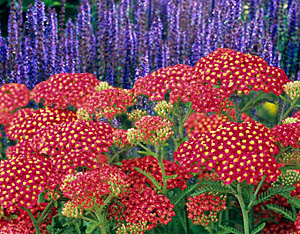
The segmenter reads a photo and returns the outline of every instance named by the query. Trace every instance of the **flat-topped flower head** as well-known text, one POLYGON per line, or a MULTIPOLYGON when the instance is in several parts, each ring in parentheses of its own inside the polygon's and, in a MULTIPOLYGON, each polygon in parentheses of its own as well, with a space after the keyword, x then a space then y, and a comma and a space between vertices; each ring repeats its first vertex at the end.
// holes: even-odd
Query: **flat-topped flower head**
POLYGON ((154 116, 146 115, 148 116, 143 116, 141 119, 136 122, 135 123, 135 128, 133 129, 129 129, 127 133, 130 144, 134 144, 136 142, 140 142, 149 144, 158 145, 167 141, 169 137, 173 135, 174 133, 171 126, 174 124, 170 122, 170 121, 166 119, 159 116, 154 116))
POLYGON ((19 222, 17 223, 4 221, 1 222, 0 220, 0 234, 31 234, 32 232, 31 228, 27 225, 29 224, 25 222, 19 222))
POLYGON ((85 73, 60 73, 52 76, 47 80, 40 83, 36 85, 32 91, 32 98, 37 102, 43 101, 45 106, 53 107, 57 109, 63 109, 71 105, 75 106, 81 99, 83 97, 93 90, 100 82, 93 74, 85 73))
MULTIPOLYGON (((150 180, 135 169, 136 167, 150 174, 160 183, 161 187, 163 187, 163 185, 161 169, 158 163, 158 160, 152 156, 145 156, 141 158, 135 158, 122 161, 121 169, 129 176, 129 183, 134 189, 138 190, 147 187, 146 183, 150 185, 154 188, 153 184, 150 180)), ((186 169, 179 165, 175 163, 168 160, 163 159, 163 162, 166 176, 172 176, 177 175, 176 177, 168 180, 167 183, 167 188, 170 189, 179 188, 183 191, 187 186, 187 182, 192 176, 188 174, 186 169)))
POLYGON ((228 118, 224 116, 219 116, 216 114, 209 116, 203 113, 192 113, 186 120, 184 124, 184 126, 186 129, 189 136, 203 132, 209 132, 217 129, 224 122, 228 121, 228 118))
POLYGON ((8 84, 4 84, 4 85, 0 87, 0 112, 11 112, 15 110, 17 108, 26 106, 29 102, 30 98, 30 92, 26 85, 17 83, 12 83, 8 84))
POLYGON ((177 150, 174 154, 174 160, 179 162, 179 164, 191 170, 191 172, 199 172, 201 167, 205 167, 209 170, 216 172, 225 184, 230 184, 236 180, 239 182, 246 180, 248 184, 257 184, 265 174, 267 177, 266 181, 275 181, 280 174, 279 166, 276 159, 272 156, 279 153, 279 149, 273 141, 270 130, 260 124, 253 121, 248 121, 240 123, 227 122, 213 132, 193 135, 188 142, 184 142, 177 150))
POLYGON ((283 87, 284 90, 287 95, 293 100, 300 97, 300 81, 293 81, 286 83, 283 87))
POLYGON ((179 65, 171 66, 166 68, 162 68, 155 71, 144 77, 138 79, 135 83, 133 88, 133 92, 135 96, 143 95, 148 96, 151 101, 155 101, 159 100, 160 101, 164 100, 165 96, 169 90, 171 91, 170 95, 172 96, 172 91, 177 87, 181 87, 182 84, 190 81, 191 77, 191 71, 192 67, 181 64, 177 64, 179 65))
POLYGON ((15 140, 26 140, 30 139, 34 136, 39 134, 43 130, 50 128, 60 123, 72 121, 76 119, 76 113, 66 110, 60 110, 49 108, 43 108, 38 110, 28 109, 22 109, 16 112, 12 121, 11 121, 7 130, 7 135, 10 139, 15 140))
POLYGON ((273 137, 274 141, 279 143, 285 147, 286 147, 290 146, 294 148, 299 148, 300 146, 300 121, 296 121, 296 122, 289 123, 285 123, 277 125, 273 128, 271 130, 273 137))
POLYGON ((159 224, 167 225, 171 221, 173 216, 175 216, 174 208, 174 204, 172 204, 168 198, 161 194, 158 194, 153 190, 149 187, 148 187, 143 190, 139 192, 132 190, 118 201, 118 203, 114 203, 110 206, 108 210, 110 217, 114 217, 119 223, 124 223, 126 227, 126 225, 132 225, 136 224, 139 228, 143 227, 145 231, 151 230, 159 224))
POLYGON ((100 91, 94 91, 92 92, 81 100, 81 102, 77 106, 77 108, 85 110, 89 115, 91 119, 94 115, 96 119, 104 118, 111 119, 117 115, 127 111, 127 107, 134 105, 133 97, 128 90, 117 88, 111 87, 113 88, 98 90, 100 91))
POLYGON ((188 198, 188 202, 186 203, 188 214, 188 218, 192 220, 195 225, 209 226, 211 223, 219 221, 218 220, 218 215, 221 211, 226 209, 226 197, 224 196, 217 196, 205 193, 200 195, 188 198))
POLYGON ((101 153, 108 152, 108 148, 113 144, 113 137, 112 133, 113 131, 109 124, 104 122, 99 122, 79 120, 62 123, 54 126, 46 131, 40 132, 42 133, 35 137, 36 147, 37 151, 41 154, 44 154, 52 156, 71 156, 72 154, 76 154, 85 153, 96 156, 101 153))
POLYGON ((66 204, 65 209, 68 209, 74 213, 77 214, 76 212, 81 212, 79 210, 88 210, 92 209, 96 206, 97 208, 104 204, 105 199, 110 195, 114 197, 121 197, 126 191, 128 186, 126 181, 128 176, 118 168, 107 164, 103 164, 95 169, 90 171, 77 173, 74 177, 66 177, 66 179, 61 187, 64 196, 70 199, 70 203, 66 204), (75 208, 80 209, 75 211, 75 208))
POLYGON ((280 95, 283 89, 283 85, 289 81, 283 70, 280 68, 269 66, 265 60, 257 56, 246 54, 229 49, 219 48, 205 57, 201 58, 194 67, 194 75, 198 81, 220 86, 219 90, 228 96, 232 95, 235 91, 248 95, 251 90, 258 91, 260 90, 266 93, 271 92, 275 93, 276 95, 280 95))
POLYGON ((41 156, 32 154, 31 156, 26 155, 14 157, 11 157, 7 160, 0 160, 0 205, 4 208, 9 212, 14 212, 18 208, 24 207, 28 209, 34 207, 38 202, 38 195, 46 189, 56 185, 52 184, 51 175, 53 175, 53 170, 51 166, 50 160, 41 156))

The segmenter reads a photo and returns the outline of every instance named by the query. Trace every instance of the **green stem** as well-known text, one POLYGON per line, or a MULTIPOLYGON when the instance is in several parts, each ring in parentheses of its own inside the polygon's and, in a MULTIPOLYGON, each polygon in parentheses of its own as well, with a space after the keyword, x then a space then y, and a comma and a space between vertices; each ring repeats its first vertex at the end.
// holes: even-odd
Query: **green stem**
POLYGON ((157 147, 155 146, 156 153, 158 156, 158 162, 161 169, 162 175, 163 186, 162 191, 164 195, 167 195, 167 180, 166 176, 165 169, 163 162, 164 150, 163 146, 159 147, 157 147), (160 147, 160 151, 159 153, 159 149, 160 147))
POLYGON ((51 211, 53 203, 52 199, 47 205, 46 208, 45 208, 40 216, 37 221, 39 225, 48 215, 49 213, 49 211, 51 211))
POLYGON ((190 189, 182 193, 179 197, 175 202, 175 204, 174 202, 175 208, 181 200, 188 194, 195 190, 195 189, 199 188, 199 184, 197 183, 196 183, 190 187, 190 189))
POLYGON ((39 224, 35 218, 34 217, 31 211, 29 210, 31 209, 27 209, 24 207, 21 208, 26 211, 28 212, 26 213, 28 213, 33 224, 36 232, 36 234, 40 234, 39 224))
POLYGON ((284 119, 287 117, 290 112, 295 106, 297 103, 299 99, 300 98, 297 98, 293 100, 290 106, 286 112, 285 112, 281 118, 280 117, 279 123, 284 119))
POLYGON ((124 152, 128 149, 127 148, 126 146, 125 148, 121 149, 120 150, 115 152, 113 156, 114 157, 111 157, 110 161, 109 159, 109 164, 111 164, 115 159, 117 157, 123 152, 124 152))
POLYGON ((254 195, 247 207, 248 210, 252 209, 253 204, 255 201, 258 193, 266 178, 266 175, 264 175, 257 187, 255 191, 254 195))
POLYGON ((248 234, 250 233, 249 226, 249 212, 246 207, 242 194, 241 184, 238 184, 237 187, 237 194, 235 195, 238 201, 242 212, 243 222, 244 230, 244 234, 248 234))
POLYGON ((210 233, 208 234, 213 234, 213 222, 209 222, 211 223, 207 226, 204 228, 210 233))
POLYGON ((290 103, 290 101, 283 96, 281 94, 279 97, 284 101, 288 103, 290 103))
POLYGON ((252 99, 247 103, 246 104, 241 110, 242 113, 250 109, 252 106, 253 105, 257 102, 260 97, 265 94, 264 92, 260 91, 260 93, 255 97, 257 98, 252 99))
POLYGON ((193 110, 192 108, 192 104, 193 103, 189 102, 188 107, 186 114, 183 119, 183 123, 185 123, 186 119, 190 116, 193 110))

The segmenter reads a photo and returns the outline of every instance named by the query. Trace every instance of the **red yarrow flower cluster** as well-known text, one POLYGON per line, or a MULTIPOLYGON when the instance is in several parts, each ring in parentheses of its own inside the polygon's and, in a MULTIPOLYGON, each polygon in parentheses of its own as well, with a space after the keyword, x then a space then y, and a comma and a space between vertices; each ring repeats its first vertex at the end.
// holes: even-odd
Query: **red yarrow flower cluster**
POLYGON ((7 160, 0 160, 0 204, 4 209, 5 207, 9 213, 14 212, 17 208, 24 207, 28 209, 32 208, 37 204, 38 200, 38 195, 46 189, 50 187, 56 187, 52 182, 56 180, 51 177, 54 173, 49 159, 36 155, 32 154, 30 157, 26 155, 15 157, 11 157, 7 160))
POLYGON ((63 109, 70 105, 76 106, 76 105, 80 100, 97 86, 100 82, 93 74, 85 73, 60 73, 52 76, 47 80, 40 83, 36 85, 32 91, 32 99, 38 102, 44 101, 43 102, 45 106, 53 107, 57 109, 63 109))
POLYGON ((171 103, 178 101, 179 95, 176 94, 176 89, 181 87, 182 84, 186 82, 190 82, 191 76, 192 67, 181 64, 177 64, 179 65, 171 66, 166 68, 162 68, 158 70, 153 72, 146 76, 138 79, 135 83, 133 87, 133 92, 135 96, 143 95, 148 96, 151 101, 160 101, 164 100, 165 96, 169 90, 170 94, 171 103))
POLYGON ((217 216, 219 212, 226 209, 226 197, 222 196, 217 196, 205 193, 200 195, 188 198, 188 202, 186 203, 188 214, 188 218, 192 220, 195 225, 197 225, 208 226, 210 223, 219 221, 217 216))
POLYGON ((111 88, 97 91, 95 90, 85 97, 82 100, 77 106, 79 109, 79 111, 85 110, 91 117, 95 116, 96 120, 103 117, 105 117, 108 119, 112 119, 117 115, 127 111, 127 107, 134 105, 133 99, 133 95, 127 90, 118 88, 111 87, 111 88))
POLYGON ((131 144, 135 144, 136 142, 140 142, 148 144, 158 145, 163 143, 167 141, 169 137, 173 135, 174 133, 172 129, 172 127, 173 123, 172 123, 167 119, 163 118, 159 116, 154 116, 146 115, 148 116, 143 116, 141 119, 134 123, 136 128, 132 129, 129 129, 127 133, 128 138, 127 138, 130 143, 131 144))
POLYGON ((11 83, 9 84, 4 84, 4 85, 0 87, 0 112, 11 112, 15 110, 17 108, 25 106, 29 103, 30 97, 30 92, 26 85, 22 84, 15 83, 11 83))
POLYGON ((258 123, 253 121, 239 123, 230 123, 232 122, 223 123, 221 127, 212 132, 195 135, 181 145, 174 154, 174 160, 179 162, 179 164, 191 170, 191 172, 199 172, 201 167, 205 167, 209 170, 215 171, 219 175, 221 180, 226 184, 230 184, 236 180, 239 182, 246 180, 248 184, 257 184, 265 174, 267 177, 266 181, 275 181, 280 174, 279 165, 273 155, 279 154, 279 149, 272 139, 270 130, 258 123))
POLYGON ((292 234, 299 234, 300 232, 300 211, 297 215, 297 218, 295 222, 294 221, 295 229, 296 229, 294 233, 292 234))
POLYGON ((299 148, 300 146, 300 120, 299 122, 282 124, 277 125, 273 128, 271 130, 273 137, 274 141, 279 143, 285 147, 290 146, 294 148, 299 148))
POLYGON ((171 221, 173 216, 175 216, 174 208, 174 204, 172 204, 168 198, 161 194, 158 194, 153 190, 149 187, 147 187, 139 192, 132 190, 131 189, 130 193, 120 199, 118 203, 111 204, 108 210, 111 219, 113 216, 119 223, 123 223, 132 225, 135 224, 142 228, 141 223, 145 224, 144 225, 144 231, 151 230, 159 224, 167 225, 171 221))
POLYGON ((220 85, 218 89, 220 93, 224 93, 226 96, 230 96, 236 91, 241 94, 243 93, 247 95, 249 94, 250 90, 258 91, 260 90, 266 93, 272 92, 279 96, 283 90, 283 85, 289 82, 288 78, 282 69, 280 68, 269 66, 265 60, 257 56, 246 54, 229 49, 219 48, 207 56, 200 59, 193 69, 193 75, 196 76, 198 81, 207 83, 213 85, 220 85))
MULTIPOLYGON (((121 197, 127 188, 127 175, 118 168, 107 164, 103 164, 95 169, 90 171, 77 173, 75 176, 67 177, 64 182, 64 184, 60 187, 65 197, 69 198, 72 206, 72 209, 76 208, 80 210, 89 210, 95 207, 99 207, 104 204, 105 199, 110 195, 113 197, 121 197)), ((68 213, 68 209, 70 212, 70 207, 66 206, 64 210, 65 215, 72 216, 73 213, 68 213)))
POLYGON ((189 136, 203 132, 209 132, 215 130, 224 122, 228 121, 228 118, 224 116, 219 116, 216 114, 209 116, 203 113, 192 113, 186 120, 184 124, 184 126, 186 129, 189 136))
POLYGON ((122 148, 127 147, 125 146, 129 145, 129 143, 127 139, 127 131, 122 129, 113 129, 113 140, 114 144, 120 148, 122 148))
POLYGON ((12 121, 11 121, 7 130, 7 135, 10 139, 15 140, 29 140, 33 138, 33 136, 38 135, 44 130, 52 127, 58 124, 75 120, 77 115, 73 112, 66 110, 60 110, 49 108, 43 108, 38 110, 28 109, 22 109, 15 113, 12 121))
MULTIPOLYGON (((154 188, 152 182, 145 176, 140 173, 135 169, 136 167, 147 173, 149 173, 160 183, 161 187, 163 186, 161 169, 156 158, 152 156, 147 156, 140 158, 135 158, 122 161, 121 169, 129 176, 129 182, 130 186, 136 190, 146 189, 148 183, 150 185, 154 188)), ((168 160, 163 159, 163 162, 166 176, 170 176, 177 175, 176 177, 168 180, 167 183, 167 189, 179 188, 183 191, 187 186, 187 181, 192 177, 187 173, 186 169, 175 163, 168 160)))
POLYGON ((15 223, 11 222, 7 222, 3 221, 5 222, 0 222, 0 234, 31 234, 32 232, 31 228, 29 226, 28 228, 28 223, 24 222, 15 223))

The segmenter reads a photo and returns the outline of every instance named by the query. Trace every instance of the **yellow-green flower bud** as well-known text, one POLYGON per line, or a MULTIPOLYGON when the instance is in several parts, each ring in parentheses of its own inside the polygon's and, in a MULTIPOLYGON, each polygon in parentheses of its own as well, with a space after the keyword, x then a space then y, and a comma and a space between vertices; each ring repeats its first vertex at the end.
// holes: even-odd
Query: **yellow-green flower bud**
POLYGON ((167 117, 172 110, 173 109, 173 105, 164 100, 159 102, 158 102, 154 108, 154 111, 158 113, 159 116, 163 117, 167 117))
POLYGON ((106 82, 100 82, 100 84, 94 88, 96 89, 95 90, 98 92, 102 90, 109 89, 111 89, 113 87, 111 86, 106 82))
POLYGON ((292 100, 300 97, 300 81, 292 81, 294 82, 289 82, 284 85, 283 88, 284 90, 292 100))

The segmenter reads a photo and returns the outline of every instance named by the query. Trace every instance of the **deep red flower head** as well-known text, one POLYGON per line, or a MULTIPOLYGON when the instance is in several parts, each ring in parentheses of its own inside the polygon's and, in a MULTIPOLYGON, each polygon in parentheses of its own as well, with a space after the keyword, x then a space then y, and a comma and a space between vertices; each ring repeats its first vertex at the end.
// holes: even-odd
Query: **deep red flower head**
MULTIPOLYGON (((127 188, 127 175, 118 168, 107 164, 103 164, 96 169, 89 171, 85 172, 81 172, 73 176, 66 177, 65 181, 61 188, 63 192, 65 197, 69 198, 72 209, 76 208, 81 210, 85 210, 92 209, 96 206, 99 207, 104 204, 104 200, 109 195, 116 197, 121 197, 127 188)), ((68 210, 70 207, 66 206, 64 212, 68 217, 68 210)))
MULTIPOLYGON (((146 184, 151 185, 154 189, 152 182, 146 177, 137 171, 135 168, 136 167, 146 172, 151 174, 160 184, 163 188, 162 176, 161 169, 158 163, 158 160, 152 156, 147 156, 140 158, 135 158, 122 161, 121 169, 129 176, 129 184, 136 190, 144 189, 147 185, 146 184)), ((167 181, 167 188, 170 189, 179 188, 183 191, 187 186, 187 182, 191 177, 186 170, 181 166, 175 163, 168 160, 163 159, 164 166, 166 175, 167 176, 177 175, 178 176, 167 181)))
POLYGON ((186 120, 185 124, 184 122, 184 127, 185 127, 189 136, 200 133, 201 132, 209 132, 217 129, 223 122, 228 121, 228 118, 224 116, 220 116, 220 117, 216 114, 209 116, 203 113, 192 113, 186 120))
POLYGON ((39 134, 40 132, 53 126, 65 122, 72 121, 76 119, 76 113, 66 110, 58 110, 50 108, 43 108, 38 110, 28 109, 21 109, 16 112, 12 121, 11 121, 7 130, 7 135, 10 139, 15 140, 26 140, 30 139, 34 136, 39 134))
POLYGON ((0 125, 3 124, 5 128, 7 128, 12 119, 14 114, 13 114, 9 112, 3 112, 5 111, 1 112, 0 113, 0 125))
POLYGON ((275 181, 280 174, 279 166, 274 156, 279 153, 279 149, 272 140, 270 130, 258 123, 253 121, 237 123, 227 122, 213 132, 193 135, 188 142, 184 142, 177 150, 174 154, 174 160, 180 162, 178 163, 193 172, 199 172, 201 167, 205 167, 209 170, 213 170, 220 176, 220 180, 224 181, 225 184, 229 184, 236 180, 240 182, 245 180, 250 184, 257 184, 265 174, 267 177, 266 181, 275 181))
POLYGON ((47 80, 40 83, 36 85, 32 91, 32 98, 37 102, 44 101, 45 106, 53 107, 57 109, 62 109, 66 108, 69 104, 75 106, 80 100, 97 86, 100 82, 93 74, 85 73, 60 73, 52 76, 47 80))
POLYGON ((158 145, 165 142, 168 138, 174 134, 174 133, 171 126, 174 125, 168 119, 160 117, 161 116, 154 116, 146 115, 148 116, 143 116, 141 119, 136 122, 135 123, 135 128, 129 129, 127 132, 128 140, 132 145, 136 142, 141 142, 151 144, 158 145))
POLYGON ((300 111, 299 111, 295 113, 292 117, 295 118, 300 119, 300 111))
POLYGON ((0 234, 31 234, 32 232, 31 228, 27 225, 29 224, 25 222, 14 223, 12 222, 2 221, 4 222, 0 222, 0 234))
POLYGON ((279 143, 285 147, 290 146, 291 146, 294 148, 300 148, 300 121, 293 123, 280 124, 271 129, 271 132, 273 136, 274 141, 279 143))
POLYGON ((122 129, 113 129, 113 141, 115 145, 121 148, 123 148, 128 145, 129 145, 129 143, 127 139, 127 131, 122 129))
POLYGON ((85 110, 89 115, 90 117, 94 116, 98 119, 102 117, 107 117, 105 118, 112 119, 116 115, 121 113, 126 112, 127 108, 128 107, 133 105, 133 96, 128 90, 117 88, 111 87, 111 88, 100 90, 99 91, 95 90, 90 93, 90 94, 83 98, 81 102, 77 104, 77 108, 79 108, 79 111, 85 110))
POLYGON ((25 106, 29 103, 30 97, 30 92, 26 85, 17 83, 12 83, 8 84, 4 84, 4 85, 0 87, 0 112, 11 112, 15 110, 16 108, 25 106))
POLYGON ((219 221, 217 216, 219 212, 226 209, 226 197, 222 196, 217 196, 205 193, 200 195, 188 198, 188 202, 186 203, 188 214, 188 218, 192 220, 195 225, 199 225, 206 226, 210 225, 211 222, 215 222, 219 221))
POLYGON ((120 199, 120 203, 114 203, 110 206, 108 211, 111 217, 114 217, 118 222, 123 223, 130 226, 134 224, 140 227, 144 227, 144 231, 151 230, 159 224, 167 225, 175 214, 174 209, 173 211, 174 206, 167 197, 161 194, 158 194, 153 190, 149 187, 146 187, 143 191, 139 192, 133 190, 129 193, 120 199))
POLYGON ((207 56, 200 59, 194 67, 194 75, 196 80, 214 85, 220 85, 219 91, 229 96, 235 92, 249 94, 250 90, 256 91, 261 90, 266 93, 272 92, 279 96, 283 90, 283 85, 289 82, 288 78, 282 69, 280 68, 269 66, 265 60, 257 56, 246 54, 229 49, 219 48, 207 56))
POLYGON ((38 145, 36 146, 40 154, 44 154, 52 156, 61 155, 70 155, 70 152, 74 152, 89 153, 92 155, 97 155, 103 152, 108 152, 108 148, 113 144, 113 138, 112 133, 113 131, 109 124, 104 122, 99 122, 79 120, 62 123, 54 126, 46 131, 41 132, 35 139, 38 145))
MULTIPOLYGON (((171 91, 170 96, 174 96, 176 92, 176 88, 180 88, 183 83, 190 82, 191 76, 192 67, 181 64, 177 64, 179 65, 171 66, 166 68, 162 68, 158 70, 153 72, 146 76, 138 79, 135 83, 133 88, 133 92, 135 96, 143 95, 148 96, 151 101, 164 100, 165 94, 169 91, 171 91)), ((178 100, 179 95, 176 95, 178 100)))
POLYGON ((38 200, 38 195, 46 189, 53 186, 53 181, 51 177, 53 174, 53 170, 49 159, 41 156, 32 154, 30 157, 27 155, 19 156, 15 157, 11 157, 7 160, 0 160, 0 205, 4 208, 6 208, 8 212, 14 212, 17 208, 21 208, 22 206, 26 208, 32 208, 37 204, 38 200))

